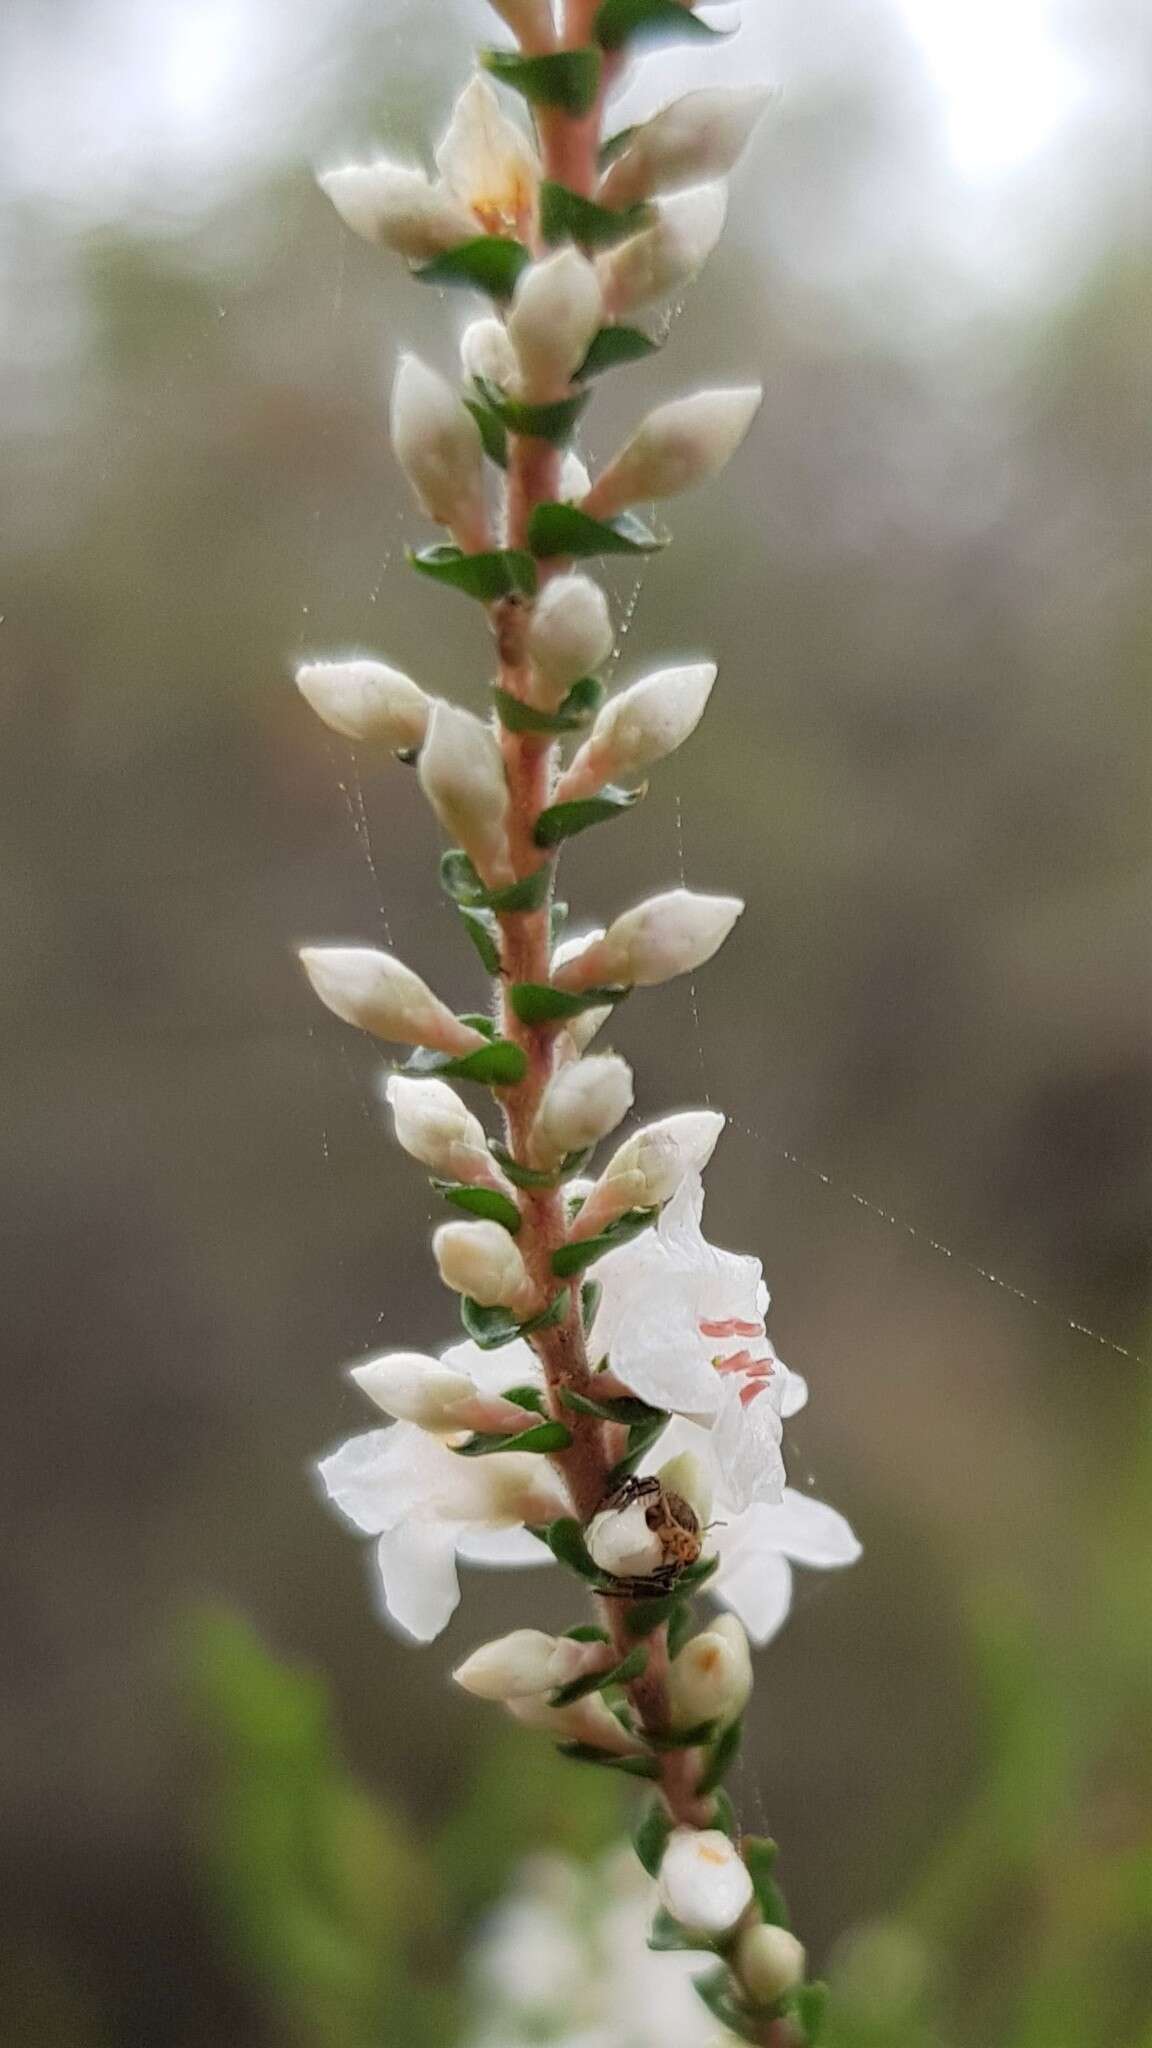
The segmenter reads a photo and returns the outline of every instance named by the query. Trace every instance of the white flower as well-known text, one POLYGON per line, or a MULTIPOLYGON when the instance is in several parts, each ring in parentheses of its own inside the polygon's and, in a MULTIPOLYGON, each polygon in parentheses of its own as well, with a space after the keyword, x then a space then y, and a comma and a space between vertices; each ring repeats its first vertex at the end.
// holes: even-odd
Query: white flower
POLYGON ((673 1727, 688 1730, 713 1719, 727 1723, 741 1716, 751 1694, 753 1678, 747 1635, 734 1613, 719 1617, 710 1627, 690 1640, 673 1660, 669 1670, 668 1695, 673 1727))
POLYGON ((619 1578, 644 1578, 659 1570, 664 1562, 663 1550, 659 1534, 648 1527, 643 1501, 635 1501, 624 1507, 601 1509, 586 1526, 585 1539, 588 1553, 601 1570, 619 1578))
POLYGON ((393 1417, 435 1432, 449 1433, 462 1427, 452 1412, 475 1393, 472 1378, 422 1353, 396 1352, 372 1357, 349 1369, 350 1376, 377 1406, 393 1417))
POLYGON ((570 244, 525 269, 517 282, 506 328, 516 354, 520 375, 520 396, 533 403, 563 397, 602 320, 603 298, 595 267, 570 244))
POLYGON ((568 1638, 558 1638, 537 1629, 523 1628, 480 1646, 452 1673, 455 1682, 478 1698, 504 1703, 515 1698, 544 1694, 567 1684, 588 1669, 597 1669, 604 1661, 604 1646, 583 1645, 568 1638), (601 1653, 598 1660, 589 1663, 587 1651, 597 1646, 601 1653))
POLYGON ((442 1281, 448 1287, 488 1307, 501 1306, 526 1313, 533 1302, 534 1290, 515 1240, 501 1224, 483 1218, 473 1221, 442 1224, 433 1235, 433 1249, 442 1281))
POLYGON ((605 594, 591 578, 578 572, 554 577, 546 586, 533 607, 526 638, 527 651, 536 673, 534 697, 549 709, 559 702, 575 681, 597 670, 612 652, 614 633, 605 594))
POLYGON ((639 501, 675 496, 713 477, 726 465, 746 435, 764 396, 760 386, 703 390, 655 408, 597 480, 582 508, 601 521, 639 501))
POLYGON ((723 232, 727 207, 727 188, 721 180, 666 199, 655 208, 651 224, 598 258, 597 268, 606 312, 618 320, 683 289, 697 276, 723 232))
POLYGON ((516 375, 517 359, 506 329, 502 321, 493 317, 482 317, 471 322, 462 335, 460 345, 461 367, 466 376, 482 379, 501 388, 506 388, 516 375))
POLYGON ((377 1537, 376 1556, 385 1609, 402 1630, 421 1641, 430 1641, 445 1627, 459 1600, 456 1559, 493 1565, 528 1565, 548 1561, 548 1553, 524 1526, 546 1523, 565 1512, 564 1497, 543 1459, 529 1453, 498 1453, 476 1460, 463 1459, 419 1427, 399 1421, 391 1427, 353 1437, 321 1462, 318 1469, 329 1498, 359 1531, 377 1537))
POLYGON ((693 733, 705 710, 718 671, 713 663, 699 663, 657 672, 639 681, 610 699, 600 711, 590 733, 558 783, 553 801, 561 802, 591 794, 611 780, 631 780, 678 748, 693 733))
POLYGON ((460 1022, 413 971, 389 954, 369 947, 303 947, 299 956, 312 987, 323 1003, 341 1019, 376 1035, 402 1043, 427 1046, 458 1056, 477 1050, 487 1042, 481 1033, 460 1022))
POLYGON ((741 1935, 737 1944, 734 1966, 743 1986, 757 2004, 768 2007, 804 1982, 807 1952, 795 1935, 785 1928, 761 1922, 747 1928, 741 1935))
POLYGON ((624 207, 660 191, 672 191, 703 180, 721 177, 734 167, 773 95, 769 88, 756 85, 707 88, 689 92, 631 131, 627 148, 608 167, 598 193, 599 203, 612 208, 624 207))
POLYGON ((409 1155, 443 1178, 468 1183, 498 1184, 483 1126, 448 1084, 437 1079, 392 1074, 385 1084, 385 1098, 392 1111, 396 1140, 409 1155))
POLYGON ((483 549, 488 534, 483 484, 483 447, 477 424, 448 382, 411 353, 401 357, 391 395, 391 435, 394 451, 429 519, 450 527, 465 549, 483 549))
POLYGON ((557 1163, 568 1155, 595 1145, 622 1120, 633 1100, 632 1070, 619 1055, 606 1054, 575 1061, 555 1072, 547 1084, 532 1131, 532 1155, 541 1166, 557 1163))
POLYGON ((332 729, 352 739, 379 742, 394 749, 418 748, 423 742, 432 702, 420 687, 402 672, 374 660, 308 662, 297 669, 295 679, 299 690, 316 713, 332 729))
POLYGON ((574 991, 600 986, 651 986, 696 969, 709 960, 725 940, 744 907, 741 899, 676 889, 647 900, 615 919, 599 941, 594 941, 553 973, 557 986, 574 991))
POLYGON ((485 232, 528 239, 534 222, 539 174, 537 155, 522 130, 505 115, 488 81, 476 75, 458 98, 448 128, 436 154, 440 179, 432 182, 424 172, 382 158, 366 165, 346 166, 321 175, 319 182, 349 227, 366 239, 392 249, 414 262, 426 261, 485 232))
POLYGON ((689 1931, 713 1938, 726 1933, 735 1925, 752 1901, 753 1891, 751 1876, 729 1837, 715 1829, 678 1828, 672 1831, 661 1863, 658 1882, 660 1900, 673 1919, 689 1931))
POLYGON ((461 708, 438 699, 433 709, 418 764, 419 781, 446 833, 463 847, 489 885, 501 886, 512 880, 507 827, 508 791, 500 745, 488 724, 461 708))

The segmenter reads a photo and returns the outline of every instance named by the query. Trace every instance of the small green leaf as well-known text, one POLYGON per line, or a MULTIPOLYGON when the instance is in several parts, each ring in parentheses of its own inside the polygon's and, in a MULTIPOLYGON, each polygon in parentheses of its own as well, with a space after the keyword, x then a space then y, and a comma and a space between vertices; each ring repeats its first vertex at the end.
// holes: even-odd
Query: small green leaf
POLYGON ((531 260, 529 250, 513 238, 484 235, 464 242, 413 270, 416 279, 435 285, 470 287, 499 300, 510 298, 520 273, 531 260))
POLYGON ((657 1798, 645 1807, 633 1833, 633 1847, 642 1866, 651 1877, 656 1879, 672 1827, 672 1820, 662 1800, 657 1798))
POLYGON ((586 380, 615 368, 643 360, 659 351, 660 344, 638 329, 624 325, 612 325, 601 328, 594 338, 583 361, 574 375, 581 380, 586 380))
MULTIPOLYGON (((652 1747, 662 1753, 673 1751, 706 1747, 715 1735, 718 1723, 712 1720, 697 1724, 691 1728, 659 1735, 648 1734, 646 1738, 652 1747)), ((674 1618, 676 1609, 670 1619, 674 1618)))
POLYGON ((566 398, 543 404, 531 404, 510 398, 496 385, 478 377, 475 382, 482 401, 502 426, 510 432, 526 438, 542 439, 556 446, 567 446, 591 395, 588 391, 578 391, 566 398))
POLYGON ((605 1576, 595 1564, 587 1550, 580 1523, 574 1518, 564 1517, 555 1521, 546 1528, 537 1532, 559 1562, 590 1582, 599 1585, 605 1584, 605 1576))
POLYGON ((679 0, 603 0, 593 22, 593 34, 602 48, 615 51, 632 41, 697 40, 716 40, 724 38, 724 32, 711 28, 679 0))
POLYGON ((517 1086, 527 1072, 527 1058, 522 1048, 508 1040, 494 1038, 490 1043, 465 1055, 452 1056, 426 1048, 417 1048, 399 1071, 406 1075, 468 1079, 490 1087, 517 1086))
POLYGON ((734 1842, 739 1844, 741 1840, 741 1832, 731 1797, 724 1788, 718 1788, 713 1796, 713 1811, 710 1824, 724 1833, 734 1842))
POLYGON ((673 1611, 679 1597, 676 1592, 635 1600, 625 1611, 625 1625, 629 1634, 638 1639, 650 1634, 667 1620, 673 1611))
POLYGON ((514 1202, 498 1190, 448 1182, 434 1178, 431 1185, 449 1202, 468 1213, 499 1223, 514 1236, 521 1228, 522 1218, 514 1202))
POLYGON ((476 1457, 509 1451, 535 1453, 543 1455, 552 1454, 570 1447, 572 1440, 571 1432, 562 1424, 551 1420, 539 1423, 522 1432, 504 1435, 475 1434, 465 1443, 451 1446, 455 1453, 463 1457, 476 1457))
POLYGON ((560 1398, 564 1405, 577 1412, 594 1416, 605 1421, 627 1425, 640 1421, 647 1421, 662 1412, 631 1396, 609 1401, 597 1401, 564 1386, 560 1391, 560 1398))
POLYGON ((725 1963, 713 1970, 693 1978, 693 1985, 709 2012, 730 2032, 746 2042, 759 2043, 763 2037, 763 2022, 745 2006, 739 1996, 736 1982, 725 1963))
POLYGON ((542 1390, 537 1386, 525 1385, 503 1390, 502 1398, 531 1412, 546 1416, 547 1411, 542 1390))
POLYGON ((484 50, 480 62, 495 78, 522 94, 532 105, 558 107, 573 115, 582 116, 590 111, 596 100, 600 82, 601 58, 598 49, 584 48, 533 56, 525 56, 502 50, 484 50))
MULTIPOLYGON (((599 1235, 562 1246, 551 1255, 551 1270, 560 1278, 568 1278, 582 1271, 591 1263, 629 1241, 654 1222, 659 1214, 658 1208, 629 1210, 599 1235)), ((658 1416, 661 1427, 667 1418, 658 1411, 649 1409, 643 1417, 638 1418, 641 1425, 658 1416)))
POLYGON ((556 244, 568 239, 586 249, 610 247, 643 229, 654 217, 652 209, 643 202, 620 209, 608 209, 556 182, 545 181, 540 185, 539 198, 541 234, 547 243, 556 244))
POLYGON ((788 1928, 790 1921, 786 1900, 774 1874, 778 1853, 776 1842, 766 1837, 750 1836, 745 1838, 742 1848, 762 1917, 768 1924, 788 1928))
POLYGON ((536 558, 569 557, 590 557, 609 554, 644 555, 659 551, 668 543, 659 539, 633 514, 626 512, 607 522, 597 521, 572 504, 552 502, 537 506, 529 521, 528 546, 536 558))
POLYGON ((792 2009, 803 2030, 806 2048, 817 2048, 824 2033, 830 1994, 828 1985, 821 1981, 814 1981, 799 1988, 792 1999, 792 2009))
POLYGON ((493 689, 495 705, 502 724, 510 731, 546 734, 561 734, 583 729, 590 721, 602 704, 605 693, 603 684, 596 678, 589 676, 579 680, 556 709, 550 712, 541 710, 497 687, 493 689))
POLYGON ((500 890, 487 890, 469 857, 460 848, 446 850, 441 859, 440 884, 453 902, 468 909, 486 909, 503 915, 539 909, 546 901, 552 875, 551 865, 547 862, 528 876, 500 890))
POLYGON ((567 1742, 557 1745, 558 1753, 569 1759, 617 1770, 627 1775, 653 1780, 659 1776, 661 1769, 654 1758, 638 1755, 619 1755, 599 1750, 588 1744, 577 1742, 567 1742))
POLYGON ((586 1335, 590 1332, 603 1291, 600 1282, 588 1279, 581 1287, 581 1314, 584 1330, 586 1335))
POLYGON ((541 848, 550 848, 595 825, 617 818, 633 807, 645 794, 645 785, 632 790, 606 785, 596 796, 577 799, 548 807, 539 814, 533 830, 533 840, 541 848))
POLYGON ((556 1325, 565 1320, 571 1307, 571 1290, 566 1287, 561 1289, 546 1308, 540 1313, 521 1325, 522 1334, 526 1335, 537 1330, 556 1325))
POLYGON ((521 1022, 532 1025, 564 1019, 577 1015, 588 1009, 618 1004, 630 991, 626 988, 596 988, 577 993, 557 989, 548 984, 515 983, 510 985, 508 995, 513 1012, 521 1022))
POLYGON ((694 1564, 685 1567, 680 1576, 680 1585, 682 1590, 697 1591, 718 1572, 720 1561, 718 1555, 707 1559, 702 1558, 694 1564))
POLYGON ((659 1907, 654 1917, 647 1941, 648 1949, 658 1952, 693 1950, 698 1951, 710 1949, 714 1945, 707 1938, 697 1933, 690 1934, 677 1923, 664 1907, 659 1907))
POLYGON ((537 584, 535 565, 530 555, 517 550, 499 550, 467 554, 454 544, 440 543, 418 552, 408 551, 409 562, 419 573, 484 603, 492 603, 511 595, 534 596, 537 584))
POLYGON ((698 1781, 697 1790, 701 1796, 713 1792, 720 1784, 738 1755, 742 1737, 742 1720, 738 1717, 723 1729, 712 1748, 710 1756, 698 1781))
POLYGON ((480 1304, 470 1297, 462 1296, 460 1300, 461 1319, 466 1332, 481 1349, 488 1350, 499 1348, 518 1339, 521 1333, 521 1326, 508 1309, 499 1306, 491 1307, 480 1304))
MULTIPOLYGON (((629 1430, 627 1451, 608 1475, 607 1485, 610 1489, 619 1486, 627 1476, 632 1473, 646 1452, 659 1437, 666 1425, 667 1417, 656 1413, 652 1421, 634 1424, 629 1430)), ((687 1570, 680 1575, 679 1587, 681 1591, 688 1578, 687 1570)))
POLYGON ((465 398, 463 402, 478 426, 485 453, 493 463, 502 469, 506 469, 508 460, 507 433, 504 423, 492 407, 481 399, 465 398))
POLYGON ((499 928, 494 913, 488 910, 459 905, 459 914, 471 940, 488 974, 494 977, 500 976, 502 964, 499 939, 499 928))
POLYGON ((497 891, 487 892, 487 906, 497 913, 503 915, 533 911, 542 907, 546 900, 552 879, 552 867, 548 862, 526 877, 497 891))
POLYGON ((565 1638, 579 1643, 591 1643, 595 1642, 606 1644, 611 1640, 605 1630, 592 1624, 581 1624, 564 1631, 565 1638))
POLYGON ((576 1703, 579 1700, 612 1685, 625 1685, 643 1673, 647 1663, 647 1651, 643 1644, 638 1644, 621 1662, 607 1670, 589 1673, 568 1683, 551 1694, 549 1703, 556 1708, 576 1703))
POLYGON ((598 168, 603 171, 622 154, 630 145, 637 132, 638 124, 634 123, 615 133, 602 142, 598 151, 598 168))
POLYGON ((694 1626, 694 1615, 690 1600, 682 1598, 672 1612, 668 1622, 667 1644, 669 1657, 674 1658, 690 1637, 694 1626))

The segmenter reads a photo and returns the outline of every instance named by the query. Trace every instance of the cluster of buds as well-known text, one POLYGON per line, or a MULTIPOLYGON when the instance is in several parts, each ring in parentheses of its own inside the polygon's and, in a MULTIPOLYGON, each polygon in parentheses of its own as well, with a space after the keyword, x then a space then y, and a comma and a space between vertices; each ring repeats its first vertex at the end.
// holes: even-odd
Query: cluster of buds
POLYGON ((682 291, 708 259, 726 219, 726 183, 770 98, 758 87, 697 89, 601 146, 605 106, 648 35, 711 35, 688 0, 492 0, 517 46, 485 52, 428 169, 387 159, 330 170, 320 181, 348 227, 432 283, 483 294, 490 303, 466 323, 453 376, 405 352, 391 385, 390 438, 419 510, 441 534, 410 557, 416 573, 483 606, 497 651, 489 702, 451 703, 380 659, 309 660, 297 670, 299 691, 330 728, 356 743, 377 744, 411 770, 449 844, 441 869, 445 889, 492 981, 489 1008, 457 1010, 392 954, 359 946, 307 946, 300 957, 316 995, 343 1021, 410 1052, 382 1088, 397 1141, 456 1212, 431 1238, 441 1281, 458 1297, 467 1340, 439 1357, 397 1350, 361 1362, 352 1377, 392 1425, 342 1446, 320 1468, 329 1493, 357 1528, 373 1536, 387 1611, 422 1640, 441 1629, 459 1598, 456 1563, 560 1561, 600 1599, 598 1623, 559 1637, 525 1626, 472 1652, 454 1673, 460 1686, 557 1741, 566 1755, 652 1780, 656 1790, 636 1843, 681 1945, 715 1949, 719 1974, 701 1996, 745 2040, 814 2042, 818 2006, 761 1845, 739 1839, 722 1787, 753 1687, 749 1637, 766 1641, 787 1610, 788 1562, 846 1563, 853 1539, 831 1510, 784 1496, 779 1420, 804 1393, 767 1344, 759 1263, 709 1248, 699 1230, 700 1181, 725 1122, 714 1110, 686 1109, 624 1134, 598 1170, 591 1157, 632 1111, 634 1075, 617 1051, 588 1049, 625 997, 703 968, 729 936, 744 906, 737 897, 675 888, 611 913, 599 927, 565 931, 552 895, 558 849, 571 835, 620 817, 646 794, 646 777, 693 736, 712 695, 717 668, 705 660, 663 666, 609 693, 615 627, 594 561, 665 545, 634 512, 708 483, 738 451, 762 401, 756 384, 697 390, 655 406, 593 476, 571 445, 597 376, 654 355, 661 344, 636 318, 682 291), (691 1601, 709 1581, 727 1611, 696 1628, 691 1601), (668 1424, 700 1440, 659 1464, 654 1447, 668 1424), (776 1591, 766 1608, 754 1566, 771 1556, 776 1591), (495 1129, 462 1098, 465 1086, 496 1112, 495 1129), (501 86, 527 103, 531 124, 516 118, 501 86))

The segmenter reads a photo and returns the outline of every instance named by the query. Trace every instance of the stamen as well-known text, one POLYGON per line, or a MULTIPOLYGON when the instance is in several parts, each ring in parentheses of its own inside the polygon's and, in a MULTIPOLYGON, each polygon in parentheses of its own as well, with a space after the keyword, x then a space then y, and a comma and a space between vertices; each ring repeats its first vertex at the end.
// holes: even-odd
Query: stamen
POLYGON ((749 1322, 736 1317, 722 1320, 701 1319, 699 1323, 700 1333, 709 1338, 738 1336, 749 1337, 759 1337, 763 1335, 763 1321, 749 1322))

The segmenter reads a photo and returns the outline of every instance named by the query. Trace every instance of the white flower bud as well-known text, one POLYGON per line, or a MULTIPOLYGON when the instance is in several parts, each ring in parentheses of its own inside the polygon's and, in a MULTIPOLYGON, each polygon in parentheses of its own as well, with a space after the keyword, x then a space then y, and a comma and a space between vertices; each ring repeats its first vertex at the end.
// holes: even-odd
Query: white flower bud
POLYGON ((474 320, 464 331, 460 345, 461 366, 466 376, 482 379, 503 389, 507 387, 516 375, 517 365, 516 355, 503 322, 492 316, 474 320))
MULTIPOLYGON (((564 1033, 574 1054, 580 1055, 612 1013, 612 1005, 584 1010, 566 1021, 564 1033)), ((552 971, 578 956, 590 944, 604 937, 603 927, 573 936, 556 947, 552 956, 552 971)))
POLYGON ((359 947, 307 947, 300 951, 301 962, 316 994, 327 1007, 345 1021, 384 1038, 461 1055, 481 1048, 486 1042, 482 1034, 460 1022, 415 973, 391 955, 374 949, 359 947))
POLYGON ((499 886, 511 880, 507 832, 508 795, 503 761, 496 737, 486 724, 461 708, 438 699, 433 708, 418 765, 420 783, 447 834, 465 849, 485 879, 499 886))
POLYGON ((679 1729, 693 1728, 706 1721, 717 1720, 728 1723, 738 1718, 744 1711, 752 1690, 753 1676, 747 1638, 735 1614, 726 1614, 686 1644, 669 1668, 668 1695, 673 1726, 679 1729))
POLYGON ((648 1527, 644 1503, 637 1501, 625 1507, 601 1509, 592 1519, 585 1532, 586 1547, 595 1564, 603 1571, 619 1578, 644 1578, 659 1570, 664 1562, 663 1550, 659 1534, 648 1527))
POLYGON ((391 436, 396 456, 411 483, 421 507, 431 519, 450 527, 466 547, 481 547, 488 534, 483 491, 483 449, 478 426, 446 380, 411 353, 401 357, 393 386, 391 408, 391 436))
POLYGON ((558 488, 559 502, 573 503, 584 498, 591 486, 591 478, 585 465, 578 455, 570 450, 563 457, 558 488))
POLYGON ((655 409, 596 482, 583 507, 591 516, 603 520, 639 501, 672 497, 711 478, 723 468, 745 437, 763 398, 761 386, 701 391, 655 409))
POLYGON ((630 1136, 609 1161, 601 1178, 606 1181, 624 1173, 638 1173, 643 1181, 644 1199, 640 1206, 654 1206, 669 1201, 689 1172, 702 1172, 711 1157, 726 1122, 721 1112, 705 1110, 679 1112, 649 1125, 630 1136))
POLYGON ((519 363, 521 396, 535 403, 562 397, 601 323, 603 307, 601 288, 594 265, 570 244, 520 273, 508 318, 508 332, 519 363))
POLYGON ((598 715, 590 733, 559 782, 553 801, 560 802, 593 793, 610 780, 634 778, 679 747, 694 731, 703 714, 716 676, 715 664, 702 663, 656 672, 610 699, 598 715))
POLYGON ((462 1182, 491 1181, 495 1174, 483 1126, 450 1086, 439 1079, 392 1074, 388 1079, 384 1094, 393 1114, 396 1139, 405 1151, 441 1177, 462 1182))
POLYGON ((407 1421, 434 1432, 456 1431, 462 1425, 449 1414, 455 1404, 474 1395, 473 1383, 465 1374, 455 1371, 434 1358, 414 1352, 398 1352, 373 1357, 350 1369, 350 1376, 377 1406, 395 1419, 407 1421))
POLYGON ((651 225, 600 257, 597 266, 606 310, 615 318, 638 310, 685 288, 699 273, 723 232, 727 207, 727 191, 723 181, 698 187, 661 202, 651 225))
POLYGON ((633 131, 626 149, 607 169, 598 194, 600 204, 613 208, 628 206, 659 191, 675 191, 699 181, 721 177, 734 167, 773 95, 770 89, 762 86, 708 88, 694 91, 671 103, 633 131))
POLYGON ((321 175, 318 181, 347 225, 364 239, 389 248, 415 262, 426 261, 476 235, 478 225, 466 207, 441 186, 433 186, 424 172, 382 159, 369 164, 342 167, 321 175))
POLYGON ((501 1702, 545 1693, 569 1682, 581 1662, 581 1645, 534 1629, 524 1627, 479 1647, 451 1674, 458 1685, 478 1698, 501 1702))
POLYGON ((405 673, 373 660, 309 662, 297 668, 295 680, 301 693, 320 718, 334 730, 354 740, 376 741, 395 749, 417 748, 423 743, 432 701, 405 673))
POLYGON ((718 1830, 674 1829, 661 1862, 658 1887, 661 1903, 677 1923, 690 1932, 713 1937, 726 1933, 737 1923, 752 1901, 753 1889, 750 1874, 730 1839, 718 1830))
POLYGON ((433 1250, 443 1283, 453 1291, 469 1296, 485 1307, 502 1306, 515 1310, 525 1307, 532 1292, 524 1262, 512 1236, 498 1223, 487 1220, 442 1224, 433 1235, 433 1250))
POLYGON ((696 969, 712 957, 725 940, 744 907, 741 899, 676 889, 651 898, 616 919, 599 942, 594 943, 553 976, 557 985, 572 992, 596 986, 651 986, 696 969))
POLYGON ((554 1073, 545 1090, 532 1131, 532 1155, 542 1165, 557 1162, 569 1154, 595 1145, 622 1120, 633 1100, 633 1082, 630 1068, 620 1055, 606 1054, 575 1061, 554 1073))
POLYGON ((785 1928, 761 1922, 746 1929, 741 1935, 737 1944, 734 1962, 736 1973, 752 2000, 759 2005, 770 2006, 803 1983, 807 1961, 804 1947, 793 1933, 785 1928))
POLYGON ((693 1450, 684 1450, 661 1466, 657 1475, 664 1490, 679 1494, 694 1511, 703 1526, 711 1519, 713 1492, 710 1474, 700 1457, 693 1450))
POLYGON ((550 709, 559 703, 575 681, 596 671, 612 652, 614 634, 604 591, 586 575, 574 573, 555 577, 546 586, 534 605, 526 637, 527 650, 536 672, 535 697, 550 709))
POLYGON ((549 1705, 545 1695, 532 1695, 517 1697, 507 1702, 509 1711, 525 1726, 550 1735, 553 1739, 581 1741, 612 1754, 621 1755, 636 1753, 638 1746, 627 1734, 598 1693, 594 1693, 566 1707, 556 1708, 549 1705))

